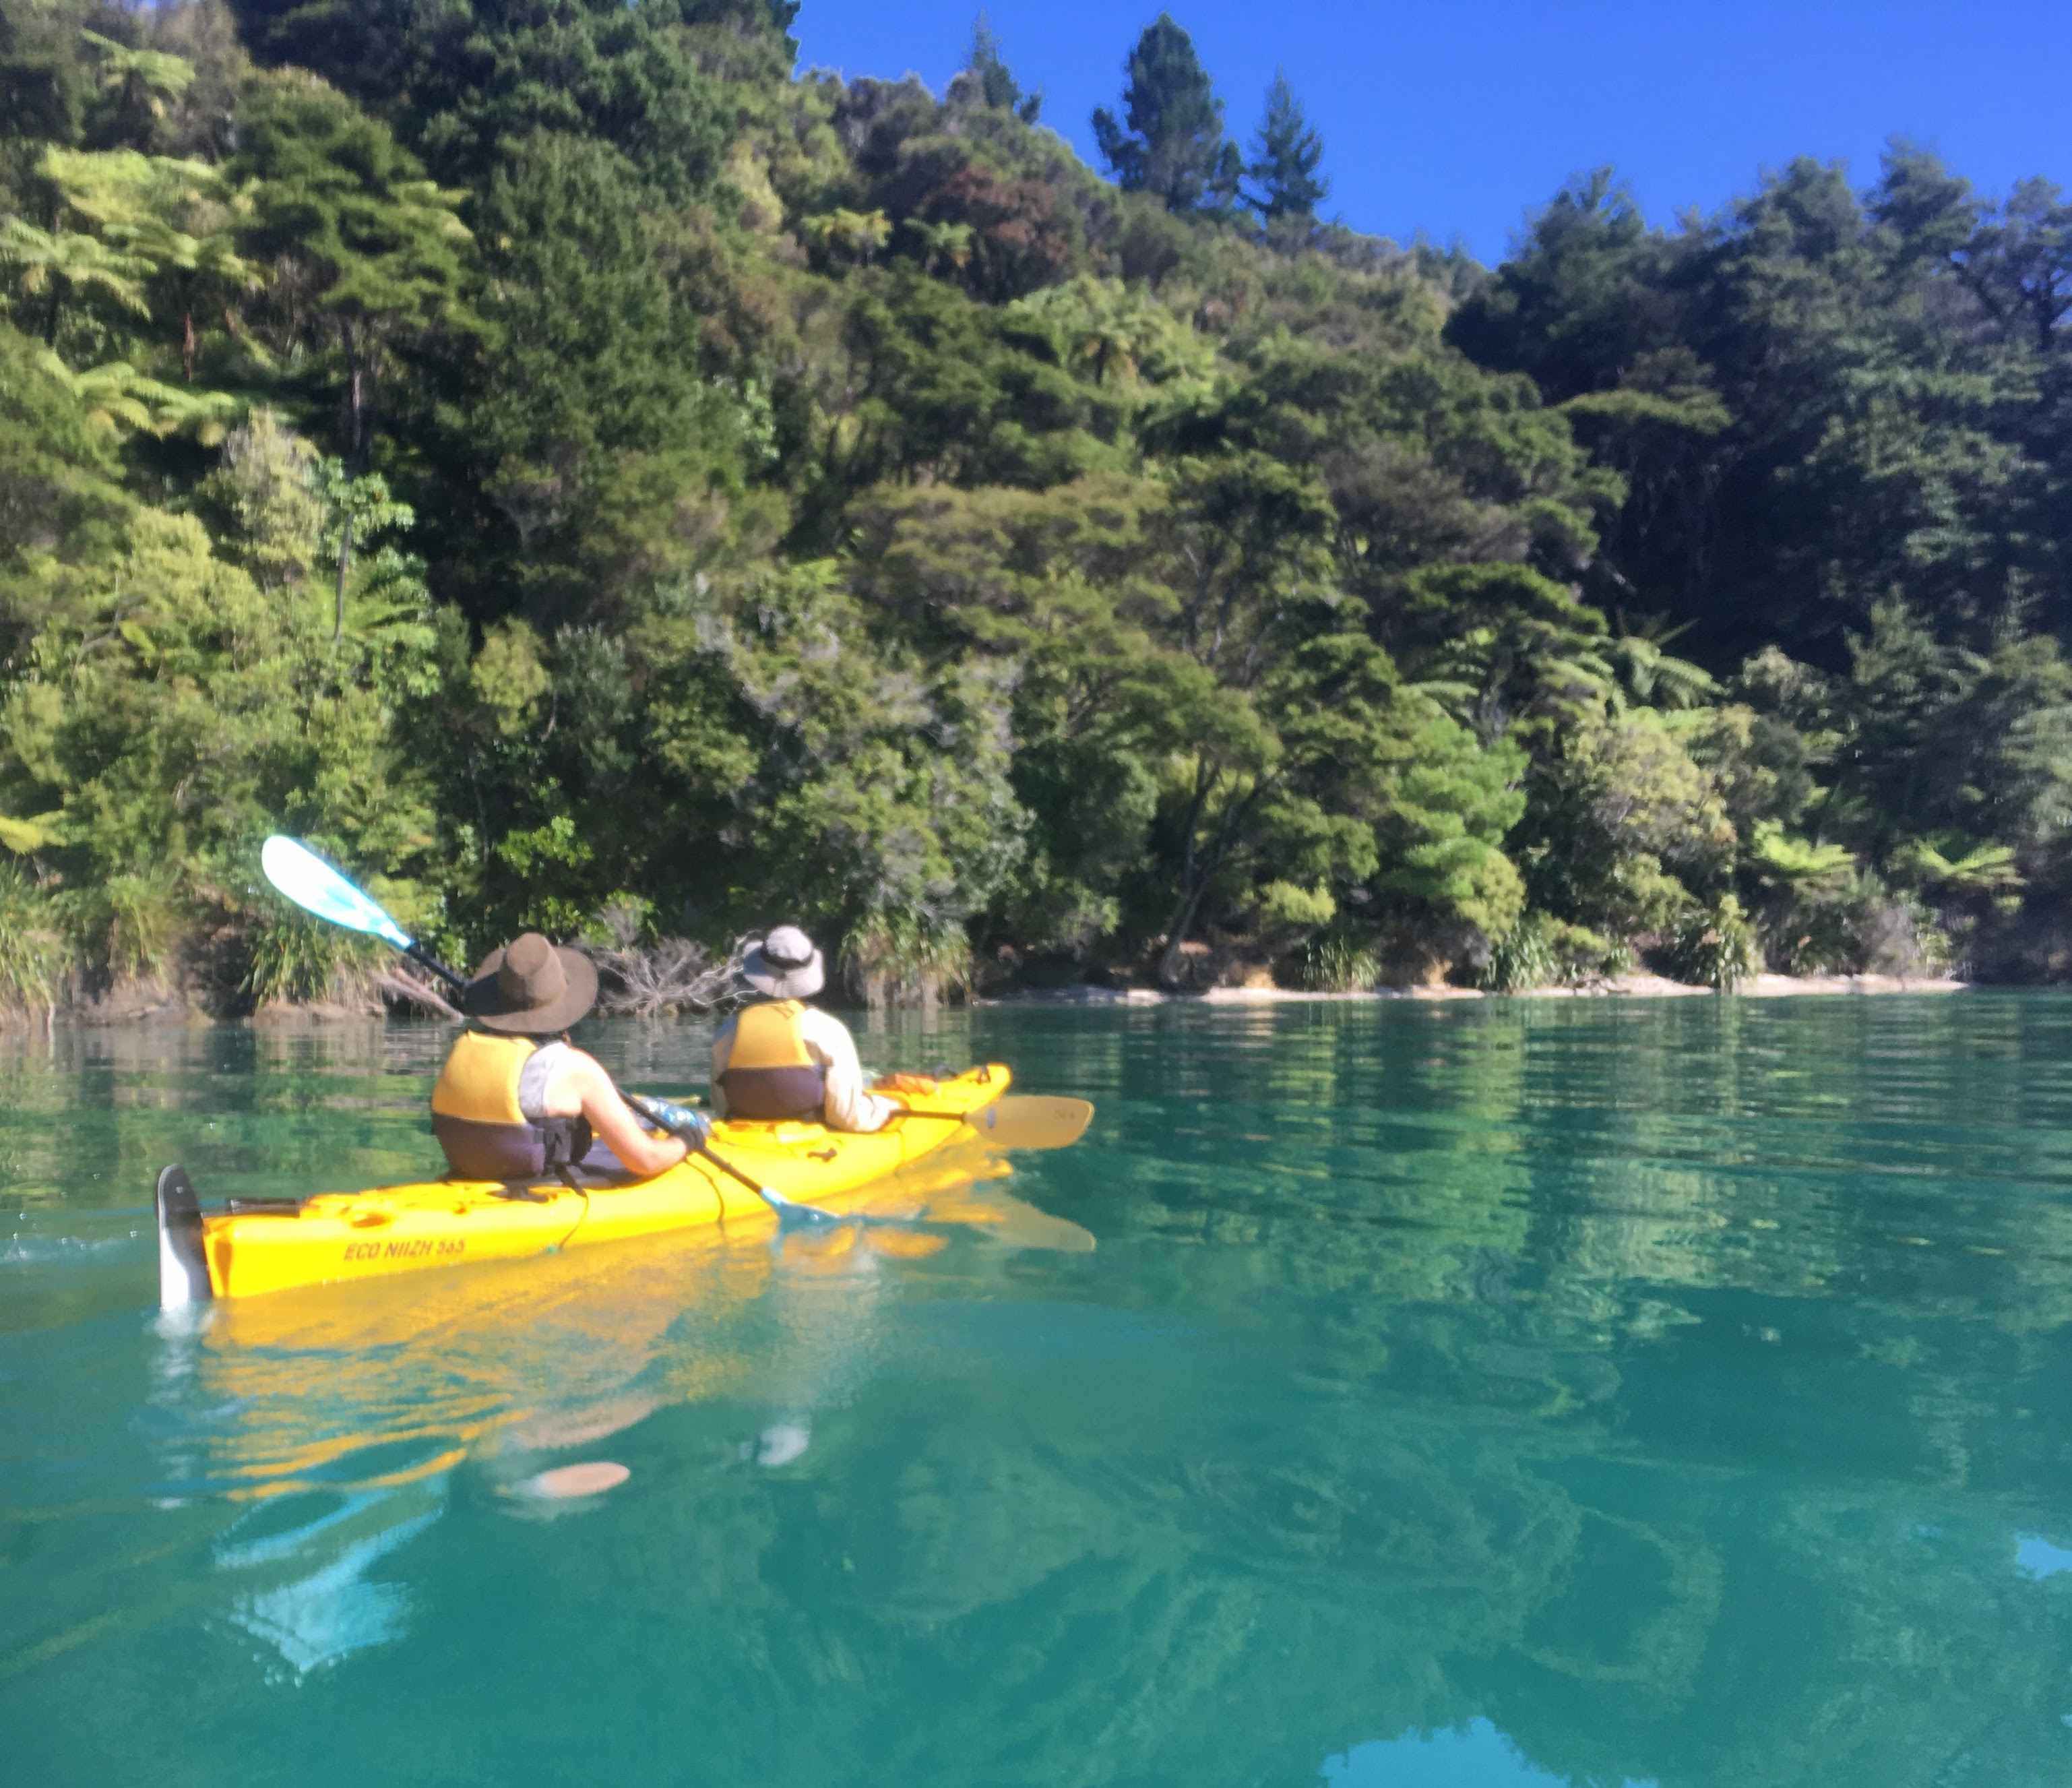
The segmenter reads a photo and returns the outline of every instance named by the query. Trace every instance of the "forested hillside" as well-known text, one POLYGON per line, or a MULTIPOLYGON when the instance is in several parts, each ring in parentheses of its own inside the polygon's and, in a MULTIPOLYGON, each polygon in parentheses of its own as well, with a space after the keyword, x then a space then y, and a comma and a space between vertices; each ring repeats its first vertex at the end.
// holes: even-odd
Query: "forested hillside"
POLYGON ((1116 99, 1093 121, 1106 174, 1078 161, 984 26, 950 88, 797 73, 784 0, 193 0, 137 12, 88 0, 0 0, 0 1005, 177 980, 219 1006, 323 995, 350 953, 283 913, 256 877, 257 843, 278 828, 329 849, 448 956, 466 960, 522 925, 627 948, 797 917, 838 949, 853 985, 898 996, 980 974, 1202 980, 1269 963, 1293 984, 1437 976, 1516 988, 1634 962, 1728 985, 1749 968, 2071 973, 2072 207, 2045 180, 1982 196, 1927 154, 1896 146, 1868 188, 1836 167, 1794 162, 1715 217, 1651 228, 1606 173, 1557 194, 1498 270, 1326 224, 1330 159, 1285 81, 1225 104, 1170 19, 1116 43, 1116 99))

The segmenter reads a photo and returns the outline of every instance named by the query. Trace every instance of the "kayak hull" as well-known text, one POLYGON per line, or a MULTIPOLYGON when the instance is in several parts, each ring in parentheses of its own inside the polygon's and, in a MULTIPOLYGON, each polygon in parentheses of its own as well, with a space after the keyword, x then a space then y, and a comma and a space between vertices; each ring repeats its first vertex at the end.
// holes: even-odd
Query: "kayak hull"
MULTIPOLYGON (((574 1185, 549 1180, 513 1185, 451 1179, 316 1196, 301 1201, 199 1214, 198 1238, 181 1198, 167 1199, 173 1168, 160 1177, 161 1301, 169 1308, 203 1296, 194 1254, 205 1268, 208 1296, 224 1300, 482 1261, 525 1258, 590 1245, 693 1228, 772 1229, 778 1216, 758 1193, 695 1153, 652 1180, 578 1174, 574 1185)), ((819 1123, 719 1122, 709 1138, 713 1151, 756 1183, 796 1203, 829 1206, 971 1131, 963 1115, 981 1111, 1009 1089, 1010 1071, 996 1063, 944 1081, 927 1098, 930 1115, 902 1114, 867 1135, 832 1131, 819 1123)))

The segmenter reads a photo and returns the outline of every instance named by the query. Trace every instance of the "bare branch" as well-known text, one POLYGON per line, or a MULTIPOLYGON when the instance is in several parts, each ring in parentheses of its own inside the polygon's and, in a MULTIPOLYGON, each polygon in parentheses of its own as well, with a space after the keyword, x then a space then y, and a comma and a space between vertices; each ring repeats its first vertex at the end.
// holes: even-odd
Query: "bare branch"
POLYGON ((448 1020, 460 1021, 464 1016, 428 983, 395 970, 384 969, 374 974, 373 988, 388 1000, 407 1006, 415 1006, 448 1020))

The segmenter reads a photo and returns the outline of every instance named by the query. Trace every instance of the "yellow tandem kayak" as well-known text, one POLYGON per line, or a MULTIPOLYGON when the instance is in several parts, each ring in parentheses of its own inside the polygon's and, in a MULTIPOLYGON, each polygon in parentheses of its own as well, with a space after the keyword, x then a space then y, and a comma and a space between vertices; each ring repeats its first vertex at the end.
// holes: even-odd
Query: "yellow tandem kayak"
MULTIPOLYGON (((183 1170, 170 1166, 159 1176, 157 1197, 162 1306, 253 1296, 319 1283, 385 1276, 425 1268, 532 1256, 583 1246, 696 1227, 773 1228, 777 1217, 755 1191, 696 1153, 649 1180, 579 1171, 571 1178, 509 1184, 448 1179, 290 1200, 232 1201, 223 1212, 204 1213, 183 1170)), ((709 1137, 711 1149, 754 1182, 796 1202, 826 1206, 971 1132, 964 1119, 999 1099, 1012 1081, 1009 1069, 993 1063, 943 1081, 928 1097, 928 1114, 902 1112, 874 1134, 837 1133, 816 1123, 718 1122, 709 1137)))

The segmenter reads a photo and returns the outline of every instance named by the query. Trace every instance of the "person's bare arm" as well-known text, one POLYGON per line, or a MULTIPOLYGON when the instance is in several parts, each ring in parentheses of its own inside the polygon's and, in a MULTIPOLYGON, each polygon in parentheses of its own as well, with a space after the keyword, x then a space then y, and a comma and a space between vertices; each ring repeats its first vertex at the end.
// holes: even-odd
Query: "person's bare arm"
POLYGON ((573 1050, 565 1073, 556 1077, 556 1104, 566 1097, 580 1100, 580 1114, 587 1119, 594 1135, 606 1143, 627 1169, 642 1178, 652 1177, 683 1159, 688 1151, 685 1143, 677 1138, 650 1136, 602 1066, 584 1052, 573 1050))

